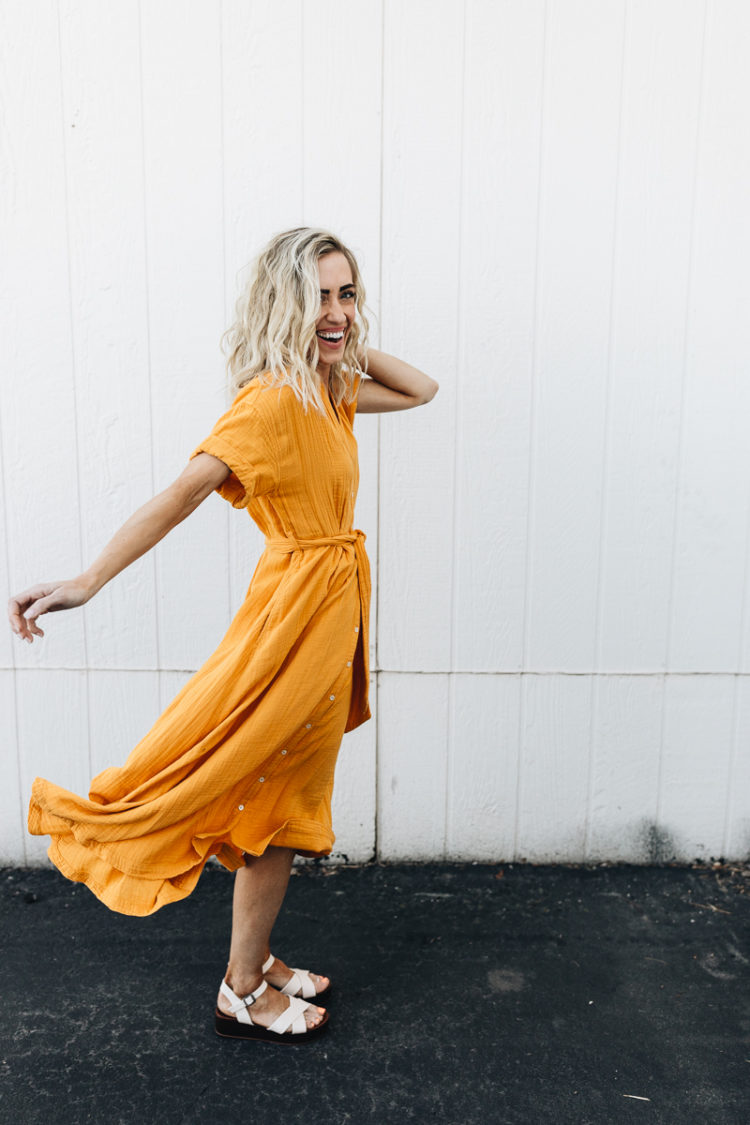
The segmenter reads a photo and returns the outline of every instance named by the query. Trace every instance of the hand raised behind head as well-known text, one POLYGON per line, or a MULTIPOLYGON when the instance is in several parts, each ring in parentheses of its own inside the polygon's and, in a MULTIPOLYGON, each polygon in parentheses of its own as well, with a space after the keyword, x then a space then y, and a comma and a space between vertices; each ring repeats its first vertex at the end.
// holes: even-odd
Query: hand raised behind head
POLYGON ((38 584, 11 598, 8 604, 8 615, 13 631, 21 638, 33 644, 32 634, 44 637, 44 631, 37 625, 37 620, 42 614, 83 605, 91 598, 91 591, 81 578, 76 579, 38 584))

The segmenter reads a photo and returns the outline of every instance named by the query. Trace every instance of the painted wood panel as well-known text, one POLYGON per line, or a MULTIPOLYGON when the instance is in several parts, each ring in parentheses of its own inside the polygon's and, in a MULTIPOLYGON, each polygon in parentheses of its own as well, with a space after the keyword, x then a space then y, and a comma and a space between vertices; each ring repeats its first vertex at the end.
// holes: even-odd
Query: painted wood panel
POLYGON ((134 671, 96 670, 89 672, 88 688, 89 710, 90 768, 92 778, 111 766, 123 766, 131 751, 150 729, 160 712, 160 674, 156 671, 134 671))
POLYGON ((461 249, 458 308, 460 345, 455 412, 456 442, 456 513, 453 540, 452 668, 458 671, 512 671, 522 668, 529 494, 534 313, 545 5, 541 2, 522 5, 486 1, 468 4, 463 126, 461 249))
MULTIPOLYGON (((56 2, 41 3, 34 12, 19 4, 0 7, 0 71, 4 76, 1 102, 3 155, 0 164, 3 203, 0 207, 0 241, 4 268, 0 272, 0 319, 3 341, 0 380, 0 416, 5 522, 6 597, 40 582, 76 575, 82 569, 78 520, 77 435, 73 373, 73 317, 69 279, 70 234, 66 217, 65 135, 73 126, 65 117, 60 97, 60 53, 56 2)), ((56 666, 85 667, 87 663, 83 611, 76 611, 42 626, 47 634, 43 643, 7 645, 7 632, 0 654, 10 665, 33 668, 56 666)))
POLYGON ((2 783, 0 787, 0 867, 16 864, 24 858, 25 832, 25 809, 22 803, 16 715, 16 671, 0 669, 0 744, 3 748, 2 763, 2 783))
POLYGON ((447 765, 448 676, 442 675, 426 675, 382 672, 379 677, 378 700, 378 730, 377 853, 380 861, 421 860, 443 858, 445 847, 445 820, 447 765))
POLYGON ((735 676, 734 680, 733 703, 733 743, 729 766, 726 799, 725 833, 722 848, 722 857, 741 858, 750 857, 750 802, 747 797, 750 792, 750 678, 735 676))
POLYGON ((521 677, 517 675, 454 675, 450 677, 448 730, 449 750, 446 813, 446 858, 453 860, 479 860, 487 862, 513 859, 516 827, 519 764, 518 739, 521 677))
POLYGON ((672 676, 667 679, 665 690, 658 819, 668 837, 674 839, 674 850, 680 860, 706 860, 720 856, 724 846, 728 786, 730 781, 733 740, 733 676, 672 676))
POLYGON ((590 676, 554 675, 524 675, 522 679, 518 734, 519 774, 515 855, 520 860, 537 863, 584 862, 586 823, 585 818, 591 738, 591 707, 592 685, 590 676))
POLYGON ((672 558, 684 385, 686 313, 691 273, 691 244, 704 13, 703 0, 685 4, 629 5, 626 11, 618 179, 612 271, 612 329, 608 360, 601 542, 597 596, 596 668, 603 670, 659 670, 666 667, 672 558))
MULTIPOLYGON (((25 820, 33 781, 38 775, 65 789, 87 796, 91 772, 89 755, 88 702, 88 672, 84 670, 71 671, 28 669, 17 671, 17 723, 20 769, 20 796, 25 820)), ((25 832, 25 862, 33 865, 45 862, 50 837, 32 836, 25 832)))
MULTIPOLYGON (((219 342, 224 326, 221 7, 203 0, 186 3, 171 2, 141 7, 140 45, 142 60, 143 145, 148 311, 148 353, 151 424, 153 491, 161 490, 182 471, 193 448, 204 438, 224 408, 224 371, 219 342)), ((198 668, 216 645, 229 624, 227 504, 205 503, 155 549, 159 668, 198 668)))
POLYGON ((546 26, 535 323, 531 485, 529 511, 524 667, 540 671, 592 669, 595 650, 595 619, 606 408, 606 378, 611 310, 611 266, 617 175, 624 4, 603 6, 592 0, 548 6, 546 26))
POLYGON ((383 669, 445 671, 450 667, 451 568, 453 529, 454 418, 456 399, 457 320, 461 165, 461 113, 463 70, 463 5, 444 0, 401 5, 385 0, 383 119, 382 346, 429 373, 441 384, 441 391, 428 408, 381 417, 380 550, 378 602, 379 623, 378 654, 383 669), (424 50, 425 28, 441 28, 424 50))
MULTIPOLYGON (((84 567, 90 564, 117 528, 152 494, 146 256, 144 218, 141 60, 138 7, 127 0, 117 0, 104 6, 91 1, 60 0, 63 120, 65 125, 65 157, 70 245, 70 263, 81 534, 84 567)), ((108 584, 85 609, 89 661, 96 667, 156 666, 154 556, 141 558, 108 584)))
POLYGON ((592 677, 591 745, 587 792, 571 811, 571 817, 578 817, 586 823, 585 856, 587 861, 659 862, 669 860, 659 818, 659 777, 664 701, 664 677, 660 675, 613 675, 592 677))
POLYGON ((748 513, 750 509, 750 475, 747 470, 750 385, 748 378, 750 284, 747 267, 750 244, 750 225, 737 218, 745 211, 750 185, 750 133, 746 61, 750 47, 750 9, 734 3, 709 5, 702 70, 701 113, 697 143, 695 205, 690 284, 686 321, 686 377, 671 593, 668 666, 671 670, 732 672, 737 668, 748 633, 748 513))

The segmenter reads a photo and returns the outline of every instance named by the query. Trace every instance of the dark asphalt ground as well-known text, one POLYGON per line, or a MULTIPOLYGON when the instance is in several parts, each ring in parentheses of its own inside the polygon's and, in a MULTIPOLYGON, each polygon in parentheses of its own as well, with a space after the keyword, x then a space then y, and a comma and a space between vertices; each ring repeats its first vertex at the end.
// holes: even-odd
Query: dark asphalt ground
POLYGON ((689 867, 470 865, 303 867, 293 876, 271 948, 290 963, 326 973, 334 980, 328 1033, 316 1042, 294 1046, 230 1041, 214 1035, 213 1001, 227 961, 232 875, 208 868, 192 896, 143 920, 110 913, 89 891, 48 870, 0 872, 3 1019, 0 1028, 0 1120, 8 1125, 151 1125, 316 1125, 430 1123, 445 1125, 750 1125, 750 866, 719 864, 689 867))

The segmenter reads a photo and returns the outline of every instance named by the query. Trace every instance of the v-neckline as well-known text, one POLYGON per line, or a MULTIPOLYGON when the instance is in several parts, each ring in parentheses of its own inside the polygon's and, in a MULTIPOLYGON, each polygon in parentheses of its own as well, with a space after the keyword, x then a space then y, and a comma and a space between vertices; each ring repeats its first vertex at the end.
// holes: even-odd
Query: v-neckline
POLYGON ((335 418, 336 423, 340 426, 341 422, 338 411, 331 397, 329 388, 326 384, 324 394, 328 404, 335 418))

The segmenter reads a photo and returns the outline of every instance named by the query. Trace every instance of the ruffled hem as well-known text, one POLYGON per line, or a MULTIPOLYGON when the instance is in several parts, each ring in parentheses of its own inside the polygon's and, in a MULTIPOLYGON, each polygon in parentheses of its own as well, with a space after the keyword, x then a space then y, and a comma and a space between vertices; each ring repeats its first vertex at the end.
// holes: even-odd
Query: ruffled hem
POLYGON ((262 856, 268 846, 289 847, 302 856, 314 858, 330 855, 335 838, 331 829, 312 821, 290 818, 260 838, 251 839, 230 832, 228 836, 197 835, 190 840, 198 861, 185 870, 169 875, 155 875, 136 870, 126 872, 114 866, 106 854, 114 847, 122 847, 126 840, 108 844, 78 841, 72 824, 66 824, 64 831, 44 829, 42 821, 54 818, 57 829, 64 823, 63 818, 48 813, 32 800, 29 812, 29 831, 35 835, 51 835, 48 857, 62 874, 71 881, 85 884, 102 903, 115 912, 133 916, 148 916, 168 904, 188 897, 194 889, 209 858, 213 855, 229 872, 243 867, 244 855, 262 856))

